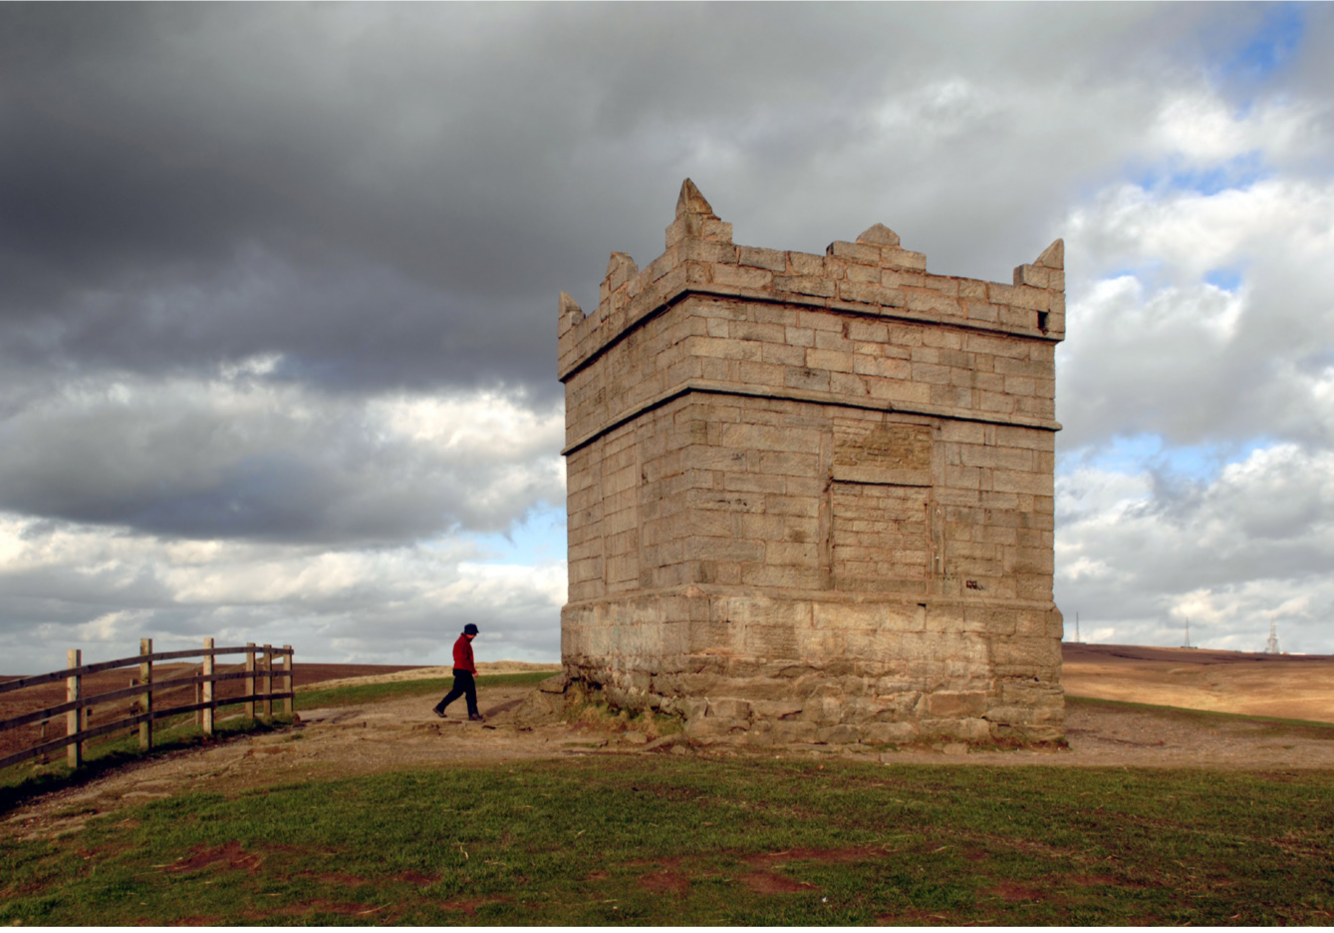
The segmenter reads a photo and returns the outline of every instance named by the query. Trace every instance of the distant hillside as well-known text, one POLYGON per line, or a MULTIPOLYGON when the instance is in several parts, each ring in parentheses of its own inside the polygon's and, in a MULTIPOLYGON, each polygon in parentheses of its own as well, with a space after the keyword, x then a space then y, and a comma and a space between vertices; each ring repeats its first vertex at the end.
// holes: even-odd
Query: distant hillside
POLYGON ((1062 681, 1069 695, 1246 714, 1334 722, 1334 655, 1278 655, 1214 650, 1064 643, 1062 681))

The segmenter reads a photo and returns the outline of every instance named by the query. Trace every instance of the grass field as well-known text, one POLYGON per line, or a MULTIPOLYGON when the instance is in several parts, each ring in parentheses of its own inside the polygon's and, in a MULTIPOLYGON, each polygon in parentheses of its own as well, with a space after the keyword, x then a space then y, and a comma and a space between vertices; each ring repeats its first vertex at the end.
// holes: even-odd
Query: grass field
MULTIPOLYGON (((1334 772, 1307 770, 1269 772, 1004 766, 884 764, 766 755, 578 755, 513 762, 394 770, 362 777, 253 785, 201 784, 213 793, 185 793, 88 818, 82 831, 54 838, 0 837, 0 924, 84 925, 175 924, 855 925, 882 922, 903 925, 1331 925, 1334 914, 1334 772)), ((1154 712, 1213 729, 1264 727, 1264 734, 1327 737, 1332 725, 1069 698, 1070 702, 1154 712)), ((439 694, 451 681, 440 679, 315 689, 298 694, 297 711, 439 694)), ((0 787, 0 802, 64 783, 57 772, 35 785, 0 787)), ((530 685, 551 675, 538 672, 480 678, 484 686, 530 685)), ((101 769, 136 756, 132 738, 107 748, 101 769)), ((74 802, 61 814, 73 821, 101 811, 74 802)), ((168 744, 181 749, 196 741, 187 726, 168 744)), ((237 719, 228 729, 268 728, 237 719)))
POLYGON ((0 923, 47 924, 645 924, 1160 924, 1323 925, 1334 921, 1334 776, 1314 771, 1283 774, 874 765, 839 761, 642 755, 581 757, 521 764, 391 773, 363 778, 276 786, 231 797, 195 794, 157 801, 91 821, 84 832, 51 840, 4 843, 0 853, 0 923))

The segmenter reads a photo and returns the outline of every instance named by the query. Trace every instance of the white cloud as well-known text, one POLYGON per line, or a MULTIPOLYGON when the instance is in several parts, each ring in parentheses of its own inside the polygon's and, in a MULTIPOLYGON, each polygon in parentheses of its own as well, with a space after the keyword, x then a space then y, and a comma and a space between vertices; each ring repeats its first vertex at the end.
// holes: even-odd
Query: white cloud
MULTIPOLYGON (((1334 555, 1334 393, 1330 392, 1334 340, 1334 293, 1323 270, 1334 267, 1334 178, 1289 176, 1260 161, 1271 177, 1211 192, 1121 183, 1072 209, 1067 247, 1072 272, 1069 339, 1058 355, 1058 403, 1067 431, 1059 438, 1063 467, 1058 477, 1057 598, 1068 615, 1080 611, 1086 639, 1180 645, 1188 619, 1194 644, 1259 651, 1273 619, 1287 650, 1329 651, 1334 592, 1324 573, 1334 555), (1116 439, 1156 434, 1162 445, 1137 464, 1108 469, 1097 465, 1116 439), (1183 444, 1214 449, 1215 467, 1173 468, 1172 455, 1183 444), (1203 280, 1216 269, 1238 280, 1226 291, 1203 280)), ((1309 141, 1306 105, 1258 107, 1243 116, 1229 111, 1216 99, 1185 96, 1164 108, 1152 145, 1204 168, 1256 150, 1274 161, 1299 156, 1309 141)))
POLYGON ((1119 434, 1160 433, 1172 443, 1245 440, 1264 435, 1329 443, 1334 437, 1328 356, 1334 352, 1334 299, 1325 270, 1334 267, 1334 179, 1317 182, 1277 179, 1207 195, 1191 192, 1151 191, 1129 185, 1118 186, 1071 212, 1067 252, 1076 281, 1070 288, 1068 338, 1058 353, 1058 407, 1068 432, 1061 443, 1080 446, 1119 434), (1207 272, 1230 268, 1241 280, 1228 291, 1204 281, 1207 272))
POLYGON ((1334 179, 1308 180, 1281 177, 1207 193, 1185 190, 1151 190, 1135 184, 1117 184, 1098 194, 1090 204, 1076 206, 1067 220, 1068 247, 1079 259, 1072 265, 1081 276, 1101 276, 1118 269, 1154 262, 1177 281, 1195 281, 1211 269, 1248 263, 1268 263, 1285 272, 1300 274, 1308 262, 1327 257, 1334 248, 1334 179))
POLYGON ((558 455, 565 424, 560 406, 533 407, 521 393, 477 391, 443 395, 331 395, 298 384, 270 381, 259 376, 273 361, 262 359, 220 368, 212 377, 178 376, 159 380, 127 374, 88 376, 0 418, 0 441, 7 451, 0 463, 0 507, 87 522, 100 522, 189 537, 234 536, 298 541, 389 542, 429 536, 457 527, 486 531, 503 530, 541 502, 564 501, 564 471, 558 455))
POLYGON ((298 645, 305 660, 398 663, 448 663, 453 636, 469 621, 484 631, 477 650, 491 659, 553 660, 559 656, 559 610, 565 599, 565 561, 529 566, 477 563, 477 547, 465 541, 438 540, 424 544, 365 550, 330 550, 319 547, 220 541, 182 542, 100 527, 46 522, 0 513, 0 611, 0 649, 6 673, 52 669, 62 664, 64 647, 97 647, 98 657, 134 653, 140 637, 153 637, 159 648, 194 646, 206 635, 231 643, 250 641, 298 645))
POLYGON ((1334 584, 1326 572, 1334 562, 1334 452, 1309 452, 1291 443, 1255 450, 1243 460, 1227 465, 1208 482, 1155 478, 1147 473, 1130 474, 1085 466, 1057 474, 1057 600, 1071 621, 1076 610, 1091 626, 1113 632, 1105 637, 1127 642, 1171 643, 1188 618, 1197 644, 1259 651, 1272 618, 1285 630, 1285 648, 1302 651, 1328 650, 1328 620, 1334 617, 1334 584))
POLYGON ((1179 156, 1194 164, 1213 165, 1258 152, 1269 161, 1279 161, 1307 153, 1317 140, 1313 122, 1323 107, 1312 102, 1267 99, 1243 114, 1234 103, 1202 88, 1170 93, 1162 104, 1149 132, 1150 148, 1166 156, 1179 156))

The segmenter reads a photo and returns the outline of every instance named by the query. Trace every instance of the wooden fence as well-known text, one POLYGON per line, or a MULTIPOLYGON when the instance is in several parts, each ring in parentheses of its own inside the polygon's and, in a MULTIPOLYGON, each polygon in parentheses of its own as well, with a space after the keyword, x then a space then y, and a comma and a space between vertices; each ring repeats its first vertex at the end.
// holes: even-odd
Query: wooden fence
POLYGON ((293 712, 294 686, 293 647, 249 644, 237 647, 215 647, 213 638, 204 638, 204 648, 153 653, 151 638, 140 640, 140 655, 84 665, 79 648, 67 651, 68 669, 1 682, 0 695, 21 689, 65 680, 67 702, 0 721, 0 732, 65 717, 66 735, 0 758, 0 769, 66 748, 69 766, 76 768, 82 764, 87 740, 138 725, 140 749, 152 749, 154 721, 193 712, 205 735, 213 735, 216 710, 222 707, 245 703, 247 717, 272 716, 274 701, 282 701, 284 714, 293 712), (138 677, 125 688, 93 695, 84 695, 84 676, 138 665, 138 677), (153 673, 154 662, 202 657, 199 673, 156 680, 153 673), (115 721, 91 725, 92 706, 130 698, 130 715, 115 721), (154 702, 155 696, 193 685, 195 703, 179 705, 154 702), (215 683, 230 680, 245 680, 244 694, 235 697, 215 698, 215 683), (245 654, 244 670, 215 671, 215 657, 234 654, 245 654), (276 679, 286 688, 278 692, 273 690, 276 679))

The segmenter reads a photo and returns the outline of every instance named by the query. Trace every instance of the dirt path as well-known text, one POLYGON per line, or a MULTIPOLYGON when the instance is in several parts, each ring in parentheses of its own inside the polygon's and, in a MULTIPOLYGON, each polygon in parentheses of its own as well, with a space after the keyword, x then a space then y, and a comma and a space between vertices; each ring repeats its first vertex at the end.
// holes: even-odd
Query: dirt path
POLYGON ((1209 768, 1285 771, 1296 769, 1334 769, 1334 729, 1279 729, 1260 723, 1228 721, 1203 726, 1176 713, 1103 708, 1086 704, 1072 704, 1067 717, 1069 749, 1058 751, 969 752, 963 745, 938 749, 877 752, 832 746, 797 749, 688 748, 685 744, 655 746, 641 733, 624 733, 584 724, 557 724, 523 728, 513 721, 514 712, 533 686, 481 688, 478 702, 488 721, 482 724, 433 717, 430 698, 396 699, 364 705, 302 712, 300 725, 283 732, 237 738, 209 748, 171 753, 107 774, 80 787, 55 792, 1 817, 0 836, 41 837, 78 830, 88 818, 148 800, 191 791, 231 793, 259 786, 309 779, 353 776, 393 769, 485 765, 507 761, 593 754, 630 755, 652 753, 818 757, 836 755, 882 763, 1006 766, 1209 768))

